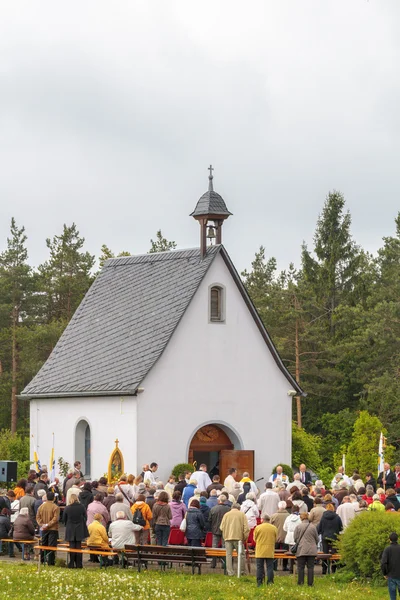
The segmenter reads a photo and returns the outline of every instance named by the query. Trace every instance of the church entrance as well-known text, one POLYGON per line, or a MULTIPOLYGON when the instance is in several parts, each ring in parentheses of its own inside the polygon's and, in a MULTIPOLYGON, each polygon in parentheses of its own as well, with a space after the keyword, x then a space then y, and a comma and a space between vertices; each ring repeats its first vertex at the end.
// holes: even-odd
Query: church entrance
POLYGON ((252 479, 254 476, 254 451, 242 450, 236 435, 225 426, 214 424, 209 424, 203 426, 197 430, 192 439, 190 444, 188 456, 188 462, 197 468, 203 463, 207 465, 210 476, 219 475, 223 482, 228 473, 228 469, 233 467, 238 470, 237 480, 239 481, 242 477, 243 472, 248 471, 252 479))

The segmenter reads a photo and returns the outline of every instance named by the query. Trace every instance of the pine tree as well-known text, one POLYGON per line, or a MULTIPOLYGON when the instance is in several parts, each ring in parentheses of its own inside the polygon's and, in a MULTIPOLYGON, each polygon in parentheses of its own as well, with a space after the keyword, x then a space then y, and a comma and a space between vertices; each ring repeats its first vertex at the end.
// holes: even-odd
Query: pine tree
POLYGON ((46 292, 44 307, 45 320, 49 322, 53 320, 65 320, 69 321, 89 288, 93 280, 91 273, 96 258, 89 253, 82 251, 85 239, 81 237, 74 222, 70 227, 64 225, 62 234, 45 241, 50 252, 50 259, 38 267, 39 271, 42 289, 46 292))
POLYGON ((11 391, 11 432, 16 433, 18 424, 18 404, 17 395, 18 391, 20 362, 19 357, 18 330, 21 324, 26 319, 33 290, 33 280, 31 267, 27 263, 28 253, 25 245, 27 238, 24 227, 18 228, 14 218, 11 219, 11 235, 7 240, 7 249, 0 254, 0 289, 2 301, 1 308, 2 317, 1 321, 5 327, 2 332, 2 341, 6 342, 5 362, 9 364, 11 391))
POLYGON ((163 237, 161 229, 156 232, 156 240, 150 239, 151 247, 148 253, 154 253, 158 252, 169 251, 175 249, 177 245, 175 241, 169 241, 163 237))

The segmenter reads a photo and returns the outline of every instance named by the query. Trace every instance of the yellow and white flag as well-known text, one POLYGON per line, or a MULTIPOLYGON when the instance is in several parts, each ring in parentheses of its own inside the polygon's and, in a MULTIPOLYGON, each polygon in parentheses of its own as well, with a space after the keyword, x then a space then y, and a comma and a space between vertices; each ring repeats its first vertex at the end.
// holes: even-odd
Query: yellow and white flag
POLYGON ((35 442, 34 437, 32 434, 33 442, 33 461, 35 466, 35 470, 38 474, 40 472, 41 468, 41 464, 39 459, 35 442))

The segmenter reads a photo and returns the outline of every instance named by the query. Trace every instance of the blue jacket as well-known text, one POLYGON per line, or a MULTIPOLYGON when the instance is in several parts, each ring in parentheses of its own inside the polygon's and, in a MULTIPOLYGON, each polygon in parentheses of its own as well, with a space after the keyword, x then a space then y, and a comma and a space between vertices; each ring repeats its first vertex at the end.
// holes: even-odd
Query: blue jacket
POLYGON ((184 489, 182 499, 186 506, 188 507, 188 504, 190 499, 194 494, 194 492, 196 488, 194 485, 190 484, 188 484, 184 489))
POLYGON ((217 505, 218 503, 218 497, 216 496, 210 496, 207 500, 207 505, 210 509, 217 505))
POLYGON ((186 532, 186 537, 189 541, 191 539, 200 540, 205 537, 205 524, 203 515, 200 509, 194 507, 190 507, 186 514, 186 521, 187 525, 186 532))

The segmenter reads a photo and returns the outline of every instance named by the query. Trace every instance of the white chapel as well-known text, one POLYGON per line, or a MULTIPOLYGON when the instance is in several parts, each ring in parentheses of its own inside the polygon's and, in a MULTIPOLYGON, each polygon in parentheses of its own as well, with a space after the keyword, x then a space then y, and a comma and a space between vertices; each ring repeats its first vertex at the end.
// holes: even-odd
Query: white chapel
POLYGON ((55 454, 71 463, 80 459, 86 477, 94 479, 105 474, 116 437, 125 461, 125 471, 137 475, 145 463, 158 462, 158 477, 164 482, 177 462, 205 462, 210 470, 216 467, 224 478, 229 467, 237 467, 240 473, 247 469, 254 479, 270 476, 272 466, 291 461, 292 393, 304 394, 282 362, 222 242, 222 231, 225 220, 231 215, 222 197, 214 191, 211 170, 208 190, 201 197, 191 215, 200 224, 200 248, 109 259, 106 263, 71 320, 49 358, 20 396, 30 401, 31 440, 35 440, 39 457, 50 457, 53 432, 55 437, 55 454))

